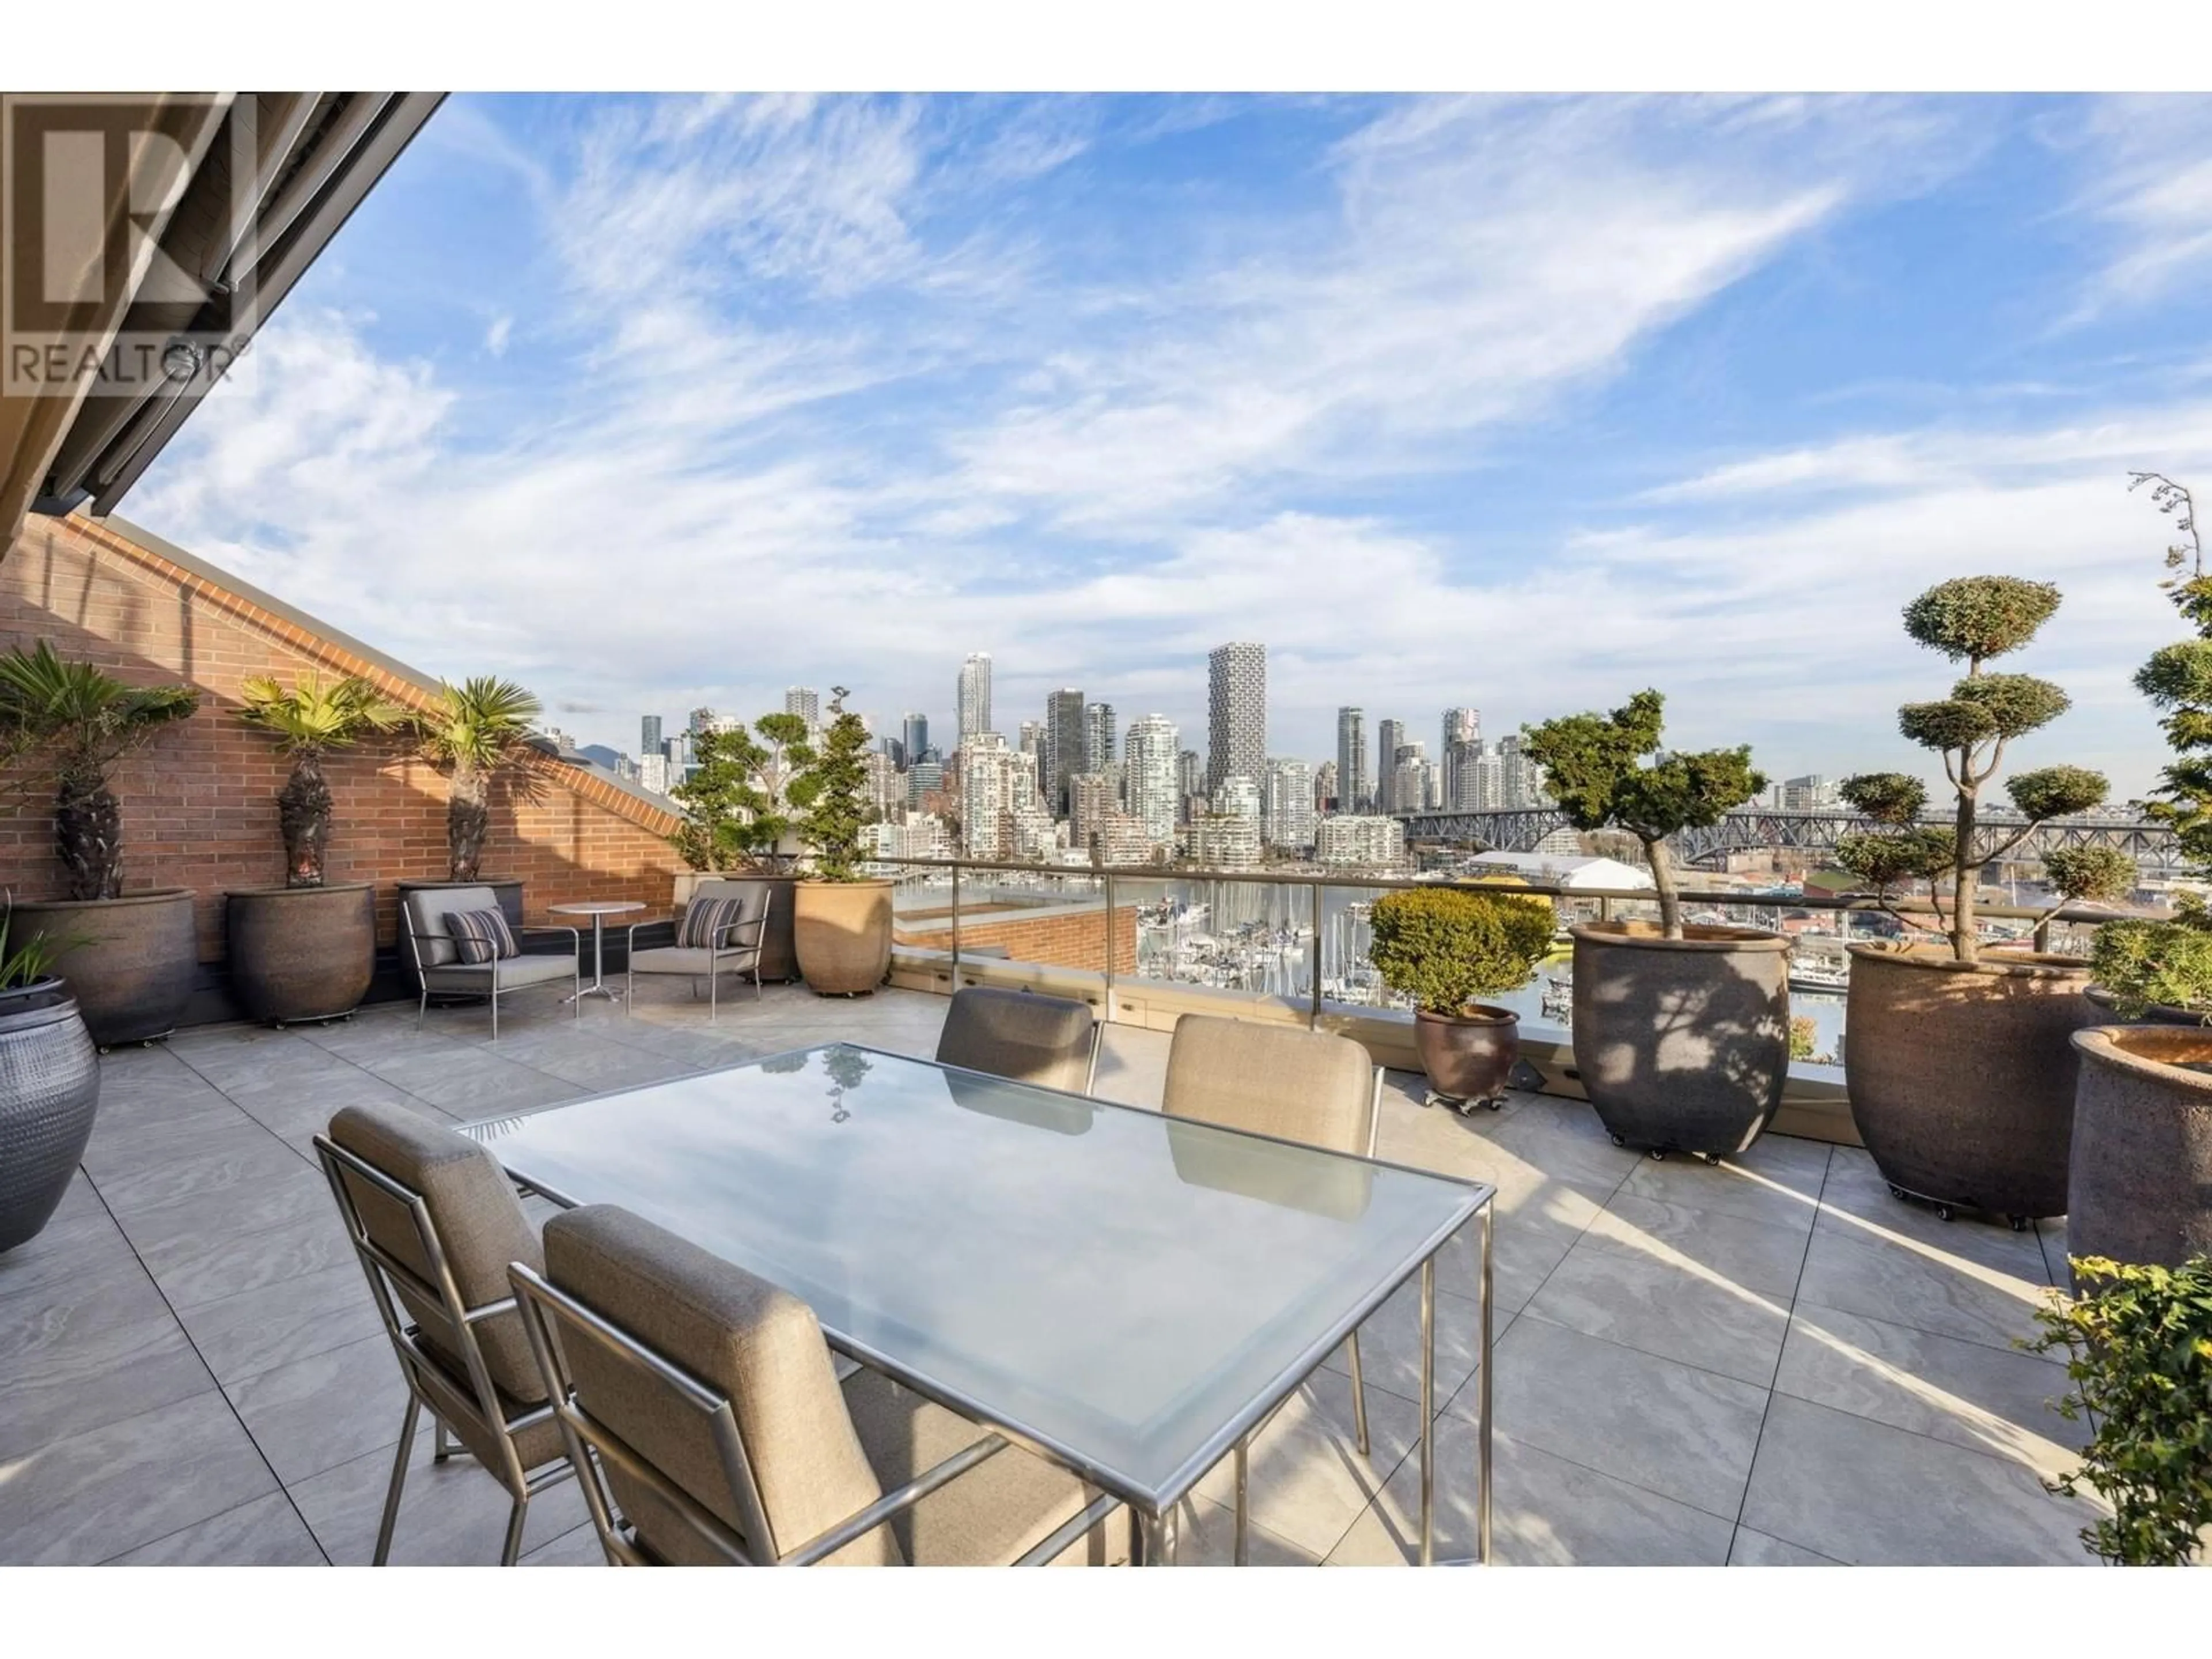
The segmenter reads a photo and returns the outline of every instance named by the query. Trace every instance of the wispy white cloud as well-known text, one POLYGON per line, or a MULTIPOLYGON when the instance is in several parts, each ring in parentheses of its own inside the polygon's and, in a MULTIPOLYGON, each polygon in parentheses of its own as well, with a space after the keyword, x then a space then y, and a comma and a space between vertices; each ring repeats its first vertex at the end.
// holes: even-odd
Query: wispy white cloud
POLYGON ((2086 178, 2075 206, 2104 233, 2105 257, 2069 322, 2080 323, 2114 307, 2143 306, 2212 275, 2212 97, 2167 94, 2101 100, 2065 138, 2086 178))

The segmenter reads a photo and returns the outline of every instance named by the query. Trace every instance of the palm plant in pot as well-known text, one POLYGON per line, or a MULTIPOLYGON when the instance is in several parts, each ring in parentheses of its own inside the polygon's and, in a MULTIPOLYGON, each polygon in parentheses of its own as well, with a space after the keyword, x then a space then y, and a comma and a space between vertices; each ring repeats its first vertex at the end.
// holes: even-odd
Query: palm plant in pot
POLYGON ((407 712, 358 677, 329 681, 312 672, 287 690, 268 676, 244 681, 240 720, 275 740, 291 764, 276 802, 286 858, 285 884, 279 887, 232 890, 226 894, 226 928, 233 994, 250 1018, 278 1023, 329 1018, 351 1012, 368 989, 374 966, 374 883, 327 884, 325 869, 335 802, 323 769, 326 757, 373 733, 392 730, 406 720, 407 712))
POLYGON ((84 1152, 96 1115, 100 1081, 95 1049, 73 997, 54 971, 62 942, 52 933, 39 933, 11 943, 15 921, 12 901, 0 913, 0 1253, 26 1242, 42 1231, 64 1195, 84 1152))
POLYGON ((32 755, 54 792, 54 848, 65 874, 64 897, 16 904, 15 914, 25 937, 46 934, 58 941, 58 960, 94 1040, 102 1047, 162 1036, 173 1028, 191 994, 198 962, 192 893, 181 888, 124 892, 122 811, 110 780, 123 758, 188 718, 198 706, 198 692, 184 685, 129 686, 88 663, 67 660, 45 641, 0 655, 0 718, 32 755))
MULTIPOLYGON (((398 881, 404 916, 410 891, 453 887, 486 887, 493 892, 512 927, 522 926, 522 883, 519 878, 481 878, 480 865, 490 827, 492 794, 495 783, 520 777, 542 705, 534 695, 514 682, 487 676, 441 684, 439 696, 428 708, 416 711, 409 723, 422 754, 448 777, 447 836, 448 872, 443 878, 398 881)), ((411 989, 416 988, 412 956, 404 948, 399 955, 411 989)))
MULTIPOLYGON (((2156 1024, 2094 1026, 2073 1036, 2081 1066, 2070 1146, 2069 1246, 2081 1255, 2172 1267, 2212 1251, 2212 918, 2201 895, 2185 894, 2173 920, 2119 920, 2100 927, 2091 959, 2097 991, 2124 1018, 2156 1024)), ((2179 538, 2166 550, 2166 592, 2197 636, 2158 649, 2136 674, 2136 684, 2163 713, 2162 726, 2175 757, 2163 772, 2163 789, 2148 810, 2173 825, 2183 856, 2199 878, 2212 877, 2212 591, 2189 489, 2159 473, 2136 473, 2130 488, 2149 487, 2153 502, 2172 520, 2179 538)))
POLYGON ((1519 1054, 1517 1016, 1511 1009, 1484 1005, 1479 1000, 1519 988, 1551 949, 1555 918, 1549 902, 1530 896, 1439 886, 1392 891, 1374 902, 1370 957, 1389 989, 1414 1000, 1416 1046, 1436 1099, 1446 1101, 1468 1115, 1478 1105, 1498 1109, 1519 1054))
MULTIPOLYGON (((1905 738, 1940 755, 1954 799, 1949 824, 1922 823, 1926 790, 1903 774, 1866 774, 1844 780, 1841 794, 1878 827, 1840 840, 1836 861, 1867 883, 1906 927, 1939 933, 1942 941, 1853 945, 1844 1047, 1847 1085, 1857 1131, 1896 1195, 1931 1200, 1947 1218, 1958 1206, 2006 1214, 2018 1228, 2030 1218, 2063 1213, 2076 1068, 2070 1037, 2096 1014, 2082 996, 2088 965, 2081 957, 1985 948, 1976 912, 1980 871, 2011 852, 2045 820, 2088 810, 2106 799, 2106 778, 2081 767, 2057 764, 2014 775, 2004 786, 2018 817, 1993 827, 1982 823, 1981 799, 2013 742, 2050 724, 2070 706, 2062 688, 2030 674, 1989 672, 1986 664, 2027 646, 2061 603, 2055 586, 1993 574, 1943 581, 1914 599, 1902 614, 1910 637, 1967 669, 1944 699, 1904 705, 1898 723, 1905 738), (1935 929, 1892 902, 1897 888, 1925 880, 1935 929)), ((2132 883, 2132 868, 2103 855, 2046 860, 2062 901, 2112 896, 2132 883)))
POLYGON ((1660 921, 1600 921, 1574 927, 1572 1040, 1578 1079, 1616 1144, 1644 1146, 1656 1158, 1676 1149, 1713 1158, 1749 1147, 1778 1109, 1788 1071, 1790 1025, 1786 939, 1762 930, 1685 923, 1668 839, 1684 829, 1709 826, 1766 787, 1746 746, 1691 752, 1663 751, 1663 696, 1647 689, 1610 714, 1586 713, 1557 719, 1525 731, 1524 750, 1544 771, 1547 787, 1570 823, 1581 830, 1621 830, 1637 839, 1651 872, 1660 921))
POLYGON ((864 722, 842 707, 847 688, 832 687, 831 720, 803 791, 805 806, 798 828, 812 856, 809 875, 797 884, 794 902, 795 945, 800 974, 817 994, 863 994, 872 992, 888 972, 892 939, 891 882, 866 876, 860 863, 860 831, 867 818, 864 756, 869 740, 864 722))
POLYGON ((762 978, 788 981, 796 975, 793 856, 787 851, 798 814, 811 804, 817 787, 811 770, 816 760, 806 721, 796 714, 774 713, 761 716, 750 727, 703 732, 695 738, 696 770, 671 793, 684 807, 684 821, 672 842, 695 872, 688 881, 679 878, 678 898, 687 901, 709 883, 713 896, 749 897, 749 889, 769 888, 760 968, 762 978))

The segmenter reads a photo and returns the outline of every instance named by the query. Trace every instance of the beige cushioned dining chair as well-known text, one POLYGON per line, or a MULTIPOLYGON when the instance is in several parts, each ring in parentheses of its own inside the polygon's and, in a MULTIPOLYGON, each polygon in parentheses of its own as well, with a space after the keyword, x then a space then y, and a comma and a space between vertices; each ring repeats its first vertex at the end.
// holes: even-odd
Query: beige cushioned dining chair
POLYGON ((507 1277, 510 1263, 542 1261, 540 1242, 503 1170, 488 1148, 459 1131, 394 1105, 343 1108, 313 1142, 398 1357, 410 1395, 374 1555, 376 1565, 386 1562, 420 1413, 427 1406, 437 1425, 435 1461, 446 1462, 447 1431, 509 1491, 513 1503, 501 1561, 515 1563, 530 1498, 569 1475, 562 1440, 507 1277))
POLYGON ((934 1054, 937 1062, 1073 1093, 1089 1093, 1097 1066, 1099 1028, 1088 1005, 1077 1000, 988 987, 969 987, 955 993, 934 1054))
POLYGON ((608 1557, 623 1565, 896 1565, 1116 1564, 1128 1559, 1127 1511, 1078 1479, 865 1369, 841 1382, 812 1310, 771 1284, 616 1206, 566 1211, 546 1224, 544 1273, 518 1262, 509 1273, 608 1557))
MULTIPOLYGON (((1360 1044, 1334 1034, 1189 1013, 1179 1019, 1172 1035, 1163 1097, 1164 1113, 1362 1157, 1374 1155, 1383 1073, 1360 1044)), ((1357 1331, 1347 1342, 1358 1450, 1366 1456, 1370 1448, 1357 1331)))

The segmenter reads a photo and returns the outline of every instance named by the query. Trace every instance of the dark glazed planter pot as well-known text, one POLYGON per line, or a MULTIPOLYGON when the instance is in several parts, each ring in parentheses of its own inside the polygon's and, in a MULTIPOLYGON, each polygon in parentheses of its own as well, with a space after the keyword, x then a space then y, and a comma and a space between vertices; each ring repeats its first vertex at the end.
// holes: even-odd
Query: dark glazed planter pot
POLYGON ((2071 1035, 2080 1068, 2071 1136, 2067 1236, 2069 1255, 2107 1257, 2125 1263, 2178 1267, 2194 1255, 2212 1253, 2212 1030, 2168 1025, 2091 1027, 2071 1035))
POLYGON ((1844 1045, 1847 1089, 1856 1127, 1877 1167, 1898 1194, 2004 1215, 2015 1223, 2064 1213, 2078 1065, 2072 1034, 2102 1019, 2097 1006, 2082 994, 2090 971, 2083 959, 2022 952, 1987 952, 1977 964, 1958 963, 1945 947, 1853 945, 1844 1045))
POLYGON ((33 932, 49 935, 65 946, 55 966, 76 1001, 93 1042, 102 1048, 164 1036, 173 1030, 191 996, 198 961, 191 891, 173 888, 94 901, 58 900, 18 902, 15 908, 15 925, 27 938, 33 932))
POLYGON ((1480 1105, 1498 1108, 1520 1054, 1517 1015, 1511 1010, 1478 1004, 1455 1018, 1418 1009, 1415 1015, 1415 1046, 1434 1092, 1458 1104, 1462 1113, 1480 1105))
POLYGON ((0 1254, 34 1237, 52 1218, 81 1159, 96 1115, 100 1083, 98 1058, 76 1005, 58 980, 0 994, 0 1254))
POLYGON ((447 879, 409 879, 399 880, 395 885, 402 899, 395 938, 402 977, 410 995, 419 994, 420 982, 406 935, 404 896, 410 891, 486 886, 493 891, 501 910, 511 927, 520 929, 523 924, 524 883, 520 879, 484 879, 471 882, 459 882, 447 879))
POLYGON ((1780 1103, 1788 1073, 1790 1016, 1786 938, 1762 930, 1690 925, 1682 940, 1666 940, 1653 923, 1601 922, 1574 927, 1572 1042, 1578 1079, 1615 1143, 1661 1152, 1677 1150, 1713 1158, 1745 1150, 1763 1133, 1780 1103))
POLYGON ((243 1012, 254 1020, 276 1023, 327 1019, 348 1013, 358 1006, 368 989, 374 969, 374 889, 370 884, 343 884, 315 888, 276 888, 227 892, 226 921, 231 990, 243 1012))
POLYGON ((892 883, 878 880, 843 883, 804 880, 796 883, 793 907, 794 938, 798 964, 809 988, 822 995, 871 994, 887 975, 892 945, 892 883))

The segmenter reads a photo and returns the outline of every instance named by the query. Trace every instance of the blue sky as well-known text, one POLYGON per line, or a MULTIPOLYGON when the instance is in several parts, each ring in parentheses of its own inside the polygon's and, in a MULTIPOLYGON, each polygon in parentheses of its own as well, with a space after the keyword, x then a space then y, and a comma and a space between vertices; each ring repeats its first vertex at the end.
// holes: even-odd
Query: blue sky
POLYGON ((453 98, 265 329, 249 377, 216 394, 122 509, 125 514, 434 672, 519 677, 581 738, 635 749, 639 713, 777 708, 784 685, 844 684, 881 726, 912 707, 947 725, 961 657, 994 654, 997 723, 1011 732, 1059 684, 1176 722, 1202 750, 1205 651, 1230 638, 1269 643, 1273 751, 1326 757, 1340 702, 1433 739, 1443 707, 1474 703, 1490 732, 1658 686, 1681 744, 1747 741, 1774 775, 1918 765, 1893 728, 1896 702, 1939 694, 1949 674, 1902 636, 1899 607, 1934 580, 2000 570, 2058 581, 2068 602, 2018 666, 2065 684, 2076 709, 2033 741, 2032 759, 2102 765, 2123 795, 2148 787, 2162 752, 2130 672, 2177 629, 2155 586, 2168 526, 2124 481, 2132 466, 2212 481, 2212 99, 616 99, 453 98))

